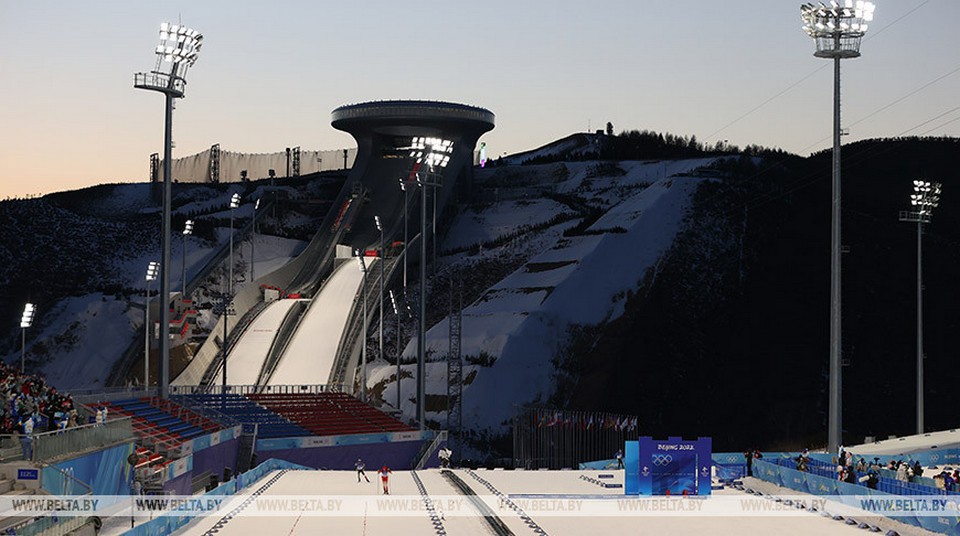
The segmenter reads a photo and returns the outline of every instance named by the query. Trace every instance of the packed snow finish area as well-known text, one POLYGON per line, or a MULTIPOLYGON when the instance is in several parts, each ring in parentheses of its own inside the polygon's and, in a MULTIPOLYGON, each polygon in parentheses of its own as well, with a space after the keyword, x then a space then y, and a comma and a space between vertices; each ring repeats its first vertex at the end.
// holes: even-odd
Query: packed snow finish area
MULTIPOLYGON (((371 482, 358 481, 354 471, 288 471, 267 487, 281 472, 270 473, 238 495, 229 498, 223 514, 198 518, 176 533, 181 536, 219 535, 224 536, 260 534, 311 535, 321 534, 387 536, 446 534, 470 536, 487 536, 493 532, 473 505, 437 469, 416 472, 435 510, 427 510, 412 471, 393 472, 389 478, 390 496, 383 496, 375 467, 366 471, 371 482), (358 504, 351 500, 361 496, 377 497, 375 501, 368 501, 367 514, 345 515, 311 508, 284 516, 268 515, 271 497, 315 498, 323 502, 341 500, 343 504, 358 504), (223 516, 247 502, 244 506, 225 521, 223 516), (392 508, 404 513, 395 515, 383 513, 392 508)), ((789 517, 751 516, 694 516, 685 514, 605 517, 581 516, 557 510, 538 514, 532 504, 568 503, 576 500, 611 501, 624 498, 622 489, 602 488, 579 477, 582 473, 596 478, 597 472, 567 471, 526 471, 478 470, 472 475, 466 470, 454 470, 455 474, 475 492, 497 506, 493 512, 516 535, 543 533, 555 536, 595 534, 752 535, 805 536, 811 534, 822 536, 848 536, 863 531, 813 513, 793 513, 789 517), (518 505, 528 505, 522 515, 492 499, 494 495, 476 476, 518 505), (536 533, 523 515, 543 531, 536 533)), ((716 492, 718 499, 737 497, 754 498, 741 491, 726 489, 716 492)), ((615 472, 616 481, 622 483, 622 472, 615 472)))

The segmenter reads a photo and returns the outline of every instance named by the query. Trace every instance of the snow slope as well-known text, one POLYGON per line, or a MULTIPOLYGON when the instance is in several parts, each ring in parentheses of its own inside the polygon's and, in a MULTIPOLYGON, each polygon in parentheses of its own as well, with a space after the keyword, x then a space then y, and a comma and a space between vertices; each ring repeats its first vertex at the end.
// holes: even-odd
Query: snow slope
MULTIPOLYGON (((563 230, 572 227, 576 221, 525 234, 499 248, 483 250, 479 255, 458 254, 443 259, 448 266, 466 270, 480 258, 526 256, 524 264, 487 290, 480 298, 463 308, 461 355, 475 357, 484 354, 496 357, 491 365, 464 363, 463 420, 474 430, 501 431, 519 405, 543 401, 554 392, 554 359, 566 344, 570 326, 610 321, 622 315, 626 292, 636 289, 641 279, 673 242, 701 179, 688 175, 713 159, 699 159, 673 162, 618 162, 623 173, 596 177, 596 162, 566 163, 570 178, 555 186, 557 193, 575 195, 595 207, 604 208, 600 217, 582 235, 563 237, 563 230)), ((482 217, 465 210, 454 224, 444 246, 471 244, 479 240, 509 234, 525 225, 550 220, 559 210, 557 202, 543 199, 530 202, 504 201, 483 212, 482 217)), ((427 395, 446 395, 446 363, 442 361, 449 348, 449 318, 433 326, 427 333, 427 376, 427 395)), ((370 383, 385 382, 384 401, 396 401, 395 366, 381 362, 370 374, 370 383)), ((404 381, 403 412, 414 415, 413 381, 404 381)), ((404 350, 405 359, 413 360, 417 354, 414 340, 404 350)), ((445 423, 445 413, 428 411, 427 418, 445 423)), ((404 366, 404 374, 415 375, 415 366, 404 366)))
MULTIPOLYGON (((340 341, 347 319, 363 280, 362 274, 353 258, 339 265, 322 288, 307 311, 269 381, 269 385, 328 384, 340 341)), ((366 260, 368 269, 372 268, 378 260, 369 256, 366 260)))

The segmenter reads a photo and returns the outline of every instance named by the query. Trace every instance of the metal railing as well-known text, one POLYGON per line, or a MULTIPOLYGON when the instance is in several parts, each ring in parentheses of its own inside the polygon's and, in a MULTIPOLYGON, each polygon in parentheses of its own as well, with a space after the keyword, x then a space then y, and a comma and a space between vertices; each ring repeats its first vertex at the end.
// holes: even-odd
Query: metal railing
MULTIPOLYGON (((56 512, 47 512, 47 513, 5 528, 4 534, 10 533, 19 535, 42 536, 56 536, 70 534, 88 522, 89 518, 81 516, 55 516, 56 512)), ((91 487, 66 471, 53 465, 47 465, 53 472, 45 472, 43 482, 44 489, 53 495, 66 496, 83 496, 92 495, 93 491, 91 487)))
MULTIPOLYGON (((109 387, 111 388, 90 389, 79 391, 71 391, 71 398, 76 402, 86 405, 95 404, 101 402, 158 396, 158 389, 155 387, 148 388, 138 387, 109 387)), ((141 343, 140 350, 142 353, 143 348, 141 343)))
MULTIPOLYGON (((91 424, 38 434, 13 436, 23 445, 24 459, 36 462, 48 460, 91 449, 104 447, 133 439, 132 424, 130 416, 109 420, 103 424, 91 424)), ((4 436, 0 441, 0 446, 4 445, 4 441, 8 436, 4 436)))
POLYGON ((445 429, 437 433, 433 441, 428 445, 419 458, 415 466, 415 470, 422 470, 434 452, 436 452, 440 445, 448 439, 448 433, 445 429))
MULTIPOLYGON (((226 394, 242 395, 255 394, 314 394, 334 392, 339 393, 350 393, 349 388, 342 384, 306 384, 304 385, 271 385, 267 386, 249 385, 227 385, 226 394)), ((219 394, 224 393, 223 385, 216 385, 207 387, 187 385, 183 386, 170 386, 170 395, 219 394)))
MULTIPOLYGON (((354 361, 352 357, 362 351, 359 340, 362 336, 363 330, 363 302, 357 299, 363 291, 361 286, 357 291, 347 319, 346 326, 341 335, 341 339, 338 345, 333 367, 330 376, 330 380, 336 382, 344 382, 347 377, 350 365, 354 361)), ((380 280, 380 269, 374 269, 375 274, 372 281, 368 281, 366 298, 368 310, 376 311, 379 294, 376 290, 380 280)), ((398 272, 397 267, 401 265, 399 256, 389 259, 380 259, 384 263, 384 286, 389 286, 398 272)), ((367 322, 372 322, 374 315, 368 314, 367 322)), ((360 360, 358 356, 356 362, 359 366, 360 360)))

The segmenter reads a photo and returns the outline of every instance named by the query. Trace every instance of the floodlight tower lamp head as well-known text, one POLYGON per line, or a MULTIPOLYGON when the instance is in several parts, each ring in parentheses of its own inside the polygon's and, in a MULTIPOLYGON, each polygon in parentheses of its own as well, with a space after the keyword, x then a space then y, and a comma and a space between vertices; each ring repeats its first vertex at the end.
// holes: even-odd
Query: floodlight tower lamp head
POLYGON ((148 265, 146 276, 146 281, 150 282, 156 280, 159 273, 159 262, 155 261, 151 261, 148 265))
POLYGON ((194 221, 189 219, 185 221, 183 233, 184 237, 192 234, 194 226, 194 221))
POLYGON ((355 250, 356 256, 358 260, 358 265, 361 273, 366 274, 366 266, 362 252, 359 249, 355 250))
POLYGON ((179 25, 173 25, 163 22, 160 26, 160 43, 155 50, 157 60, 154 70, 149 73, 138 73, 135 77, 135 87, 155 90, 171 94, 176 98, 183 98, 186 83, 185 78, 188 68, 196 63, 203 41, 203 35, 195 30, 179 25))
POLYGON ((830 7, 823 5, 815 6, 809 3, 801 5, 802 28, 806 34, 815 40, 817 48, 815 56, 823 58, 855 58, 860 56, 860 43, 868 28, 868 23, 873 20, 875 8, 873 3, 860 0, 845 0, 842 8, 837 1, 833 0, 830 7))
POLYGON ((20 326, 23 330, 24 329, 31 327, 33 319, 35 315, 35 305, 31 303, 26 303, 23 311, 20 326))
POLYGON ((231 196, 230 207, 231 209, 235 209, 239 207, 240 203, 240 197, 239 193, 235 193, 231 196))

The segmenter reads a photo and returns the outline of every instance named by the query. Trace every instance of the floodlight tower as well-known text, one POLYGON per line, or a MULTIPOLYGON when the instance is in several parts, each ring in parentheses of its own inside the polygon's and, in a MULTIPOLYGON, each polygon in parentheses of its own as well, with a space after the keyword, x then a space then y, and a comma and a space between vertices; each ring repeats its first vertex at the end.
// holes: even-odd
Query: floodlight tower
POLYGON ((442 186, 442 170, 449 162, 453 149, 453 141, 429 137, 413 137, 409 155, 415 161, 409 177, 415 181, 421 192, 420 205, 420 279, 417 358, 417 418, 421 429, 425 429, 425 367, 426 265, 427 259, 426 234, 427 188, 442 186))
POLYGON ((144 376, 144 389, 149 388, 149 362, 151 335, 150 331, 149 308, 151 300, 150 294, 151 292, 151 283, 157 279, 160 267, 158 261, 149 261, 148 267, 145 278, 146 280, 145 320, 145 333, 144 376))
POLYGON ((194 221, 190 219, 185 221, 184 228, 182 232, 183 239, 182 248, 182 272, 181 299, 187 299, 186 290, 186 266, 187 244, 187 237, 193 234, 194 221))
POLYGON ((357 257, 359 268, 362 274, 362 287, 361 291, 362 311, 362 324, 361 369, 361 400, 367 401, 367 357, 366 353, 367 337, 367 268, 362 251, 358 249, 355 253, 357 257))
POLYGON ((404 295, 406 297, 407 277, 407 258, 408 234, 408 225, 407 221, 408 211, 408 196, 405 179, 402 176, 399 181, 400 188, 403 193, 404 202, 403 215, 403 229, 404 233, 403 246, 403 250, 402 254, 403 258, 403 277, 402 284, 404 295))
POLYGON ((233 252, 234 226, 234 213, 240 204, 240 197, 239 193, 235 193, 231 196, 230 205, 230 229, 229 252, 229 260, 227 293, 232 297, 234 280, 233 269, 234 265, 233 252))
POLYGON ((401 372, 401 349, 400 345, 401 341, 401 326, 399 310, 393 291, 390 289, 389 294, 393 310, 397 318, 396 336, 397 340, 396 345, 396 351, 397 387, 397 403, 396 407, 399 411, 401 408, 401 394, 400 390, 401 372))
POLYGON ((923 360, 923 322, 922 299, 922 235, 923 223, 930 223, 933 209, 938 207, 942 183, 920 180, 913 181, 915 194, 911 194, 911 204, 915 207, 915 211, 901 211, 899 217, 900 221, 913 222, 917 223, 917 369, 917 434, 924 434, 924 383, 923 360))
POLYGON ((26 303, 22 315, 20 326, 22 330, 22 342, 21 365, 20 371, 22 376, 25 369, 25 337, 26 329, 32 326, 32 322, 34 318, 36 310, 35 305, 31 303, 26 303))
POLYGON ((250 272, 250 280, 252 283, 255 279, 255 245, 257 228, 256 225, 256 219, 261 199, 262 198, 258 198, 255 203, 253 214, 251 242, 250 272))
POLYGON ((171 170, 172 148, 172 122, 174 99, 184 97, 186 71, 196 62, 204 37, 195 30, 183 26, 164 23, 160 27, 160 43, 156 50, 157 62, 153 72, 135 74, 134 87, 159 92, 165 95, 164 149, 163 172, 163 210, 162 251, 160 295, 164 301, 161 305, 160 369, 159 394, 161 398, 168 398, 169 370, 169 336, 164 332, 169 330, 170 313, 169 309, 171 232, 171 170))
POLYGON ((844 0, 843 6, 835 0, 831 0, 831 7, 806 3, 801 6, 801 16, 804 31, 816 42, 817 51, 814 56, 834 60, 834 105, 833 138, 831 264, 830 375, 828 422, 828 449, 835 453, 841 443, 842 428, 841 365, 841 192, 840 175, 841 171, 840 148, 840 59, 860 57, 860 42, 868 28, 868 24, 873 18, 875 6, 871 2, 844 0))
POLYGON ((379 251, 380 278, 379 291, 379 349, 378 358, 383 359, 383 325, 384 285, 384 246, 384 232, 382 223, 379 215, 374 216, 376 226, 380 234, 379 251))

